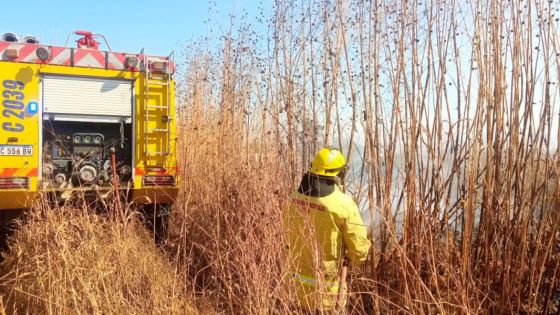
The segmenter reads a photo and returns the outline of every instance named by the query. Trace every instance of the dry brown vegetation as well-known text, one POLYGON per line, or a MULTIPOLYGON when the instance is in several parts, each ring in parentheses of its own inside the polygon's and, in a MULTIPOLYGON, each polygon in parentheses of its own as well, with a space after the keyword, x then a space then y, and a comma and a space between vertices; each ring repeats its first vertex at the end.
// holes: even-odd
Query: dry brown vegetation
POLYGON ((558 311, 560 252, 558 162, 558 80, 560 55, 557 29, 560 16, 558 1, 349 1, 305 0, 301 1, 276 1, 264 38, 247 21, 234 22, 217 49, 212 41, 193 44, 188 49, 180 104, 185 186, 175 218, 174 241, 180 248, 175 259, 185 268, 180 276, 216 310, 231 313, 286 313, 293 301, 282 276, 282 233, 279 219, 288 192, 295 188, 314 151, 326 144, 341 146, 355 167, 345 184, 370 219, 375 248, 365 267, 352 273, 352 313, 552 313, 558 311))
POLYGON ((161 314, 165 313, 174 314, 193 313, 176 279, 173 267, 156 248, 144 227, 131 218, 126 226, 111 220, 107 216, 95 214, 85 203, 82 207, 71 206, 60 208, 39 207, 29 214, 24 225, 19 227, 9 240, 10 251, 4 254, 4 260, 0 266, 2 274, 0 290, 8 314, 161 314))
POLYGON ((390 1, 277 0, 268 21, 268 35, 261 37, 246 20, 232 22, 231 30, 217 42, 203 41, 188 46, 179 87, 179 150, 182 174, 181 193, 170 222, 170 233, 162 252, 156 252, 132 222, 127 228, 85 211, 56 213, 41 211, 16 236, 4 266, 12 273, 2 290, 8 307, 31 305, 29 309, 57 314, 56 304, 85 311, 117 312, 123 305, 181 312, 185 301, 192 301, 202 313, 248 314, 284 314, 296 311, 290 283, 284 278, 284 243, 280 219, 290 191, 295 188, 315 150, 326 144, 341 146, 354 166, 344 184, 370 222, 374 248, 365 266, 351 271, 350 312, 357 314, 392 313, 491 313, 558 313, 560 301, 560 197, 558 147, 560 49, 558 33, 559 1, 390 1), (104 308, 102 293, 108 283, 118 299, 109 302, 115 309, 104 308), (97 244, 106 244, 109 254, 85 255, 97 244), (98 262, 117 271, 104 278, 98 262))

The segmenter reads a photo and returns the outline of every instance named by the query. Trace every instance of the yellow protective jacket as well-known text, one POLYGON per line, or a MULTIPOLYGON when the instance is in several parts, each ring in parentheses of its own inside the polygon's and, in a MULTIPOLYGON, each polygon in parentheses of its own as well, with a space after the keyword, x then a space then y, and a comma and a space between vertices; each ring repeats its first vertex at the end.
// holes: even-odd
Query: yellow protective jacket
POLYGON ((330 310, 335 307, 339 284, 338 273, 345 255, 353 266, 365 261, 371 244, 367 237, 367 229, 359 213, 358 207, 352 199, 341 191, 338 186, 334 184, 334 189, 328 195, 316 197, 304 194, 300 190, 291 194, 289 207, 285 213, 283 222, 289 243, 289 272, 288 276, 295 282, 296 292, 301 307, 310 310, 330 310))

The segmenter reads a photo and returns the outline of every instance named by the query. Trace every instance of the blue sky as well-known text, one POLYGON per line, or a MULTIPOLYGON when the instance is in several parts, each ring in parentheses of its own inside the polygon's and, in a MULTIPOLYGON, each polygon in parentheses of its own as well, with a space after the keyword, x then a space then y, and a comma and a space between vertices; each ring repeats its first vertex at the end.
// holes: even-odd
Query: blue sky
POLYGON ((255 17, 264 6, 266 13, 270 12, 273 0, 171 0, 167 1, 125 0, 71 1, 55 0, 45 1, 30 0, 32 1, 11 1, 3 4, 3 16, 0 20, 0 33, 13 32, 21 36, 30 35, 39 36, 42 44, 49 45, 64 45, 68 34, 77 29, 89 30, 106 36, 113 51, 124 52, 138 52, 144 47, 149 54, 167 55, 173 50, 178 51, 182 49, 182 45, 189 40, 207 35, 211 27, 215 34, 227 30, 231 12, 235 12, 238 17, 245 10, 250 18, 255 17), (207 24, 209 17, 212 22, 207 24))

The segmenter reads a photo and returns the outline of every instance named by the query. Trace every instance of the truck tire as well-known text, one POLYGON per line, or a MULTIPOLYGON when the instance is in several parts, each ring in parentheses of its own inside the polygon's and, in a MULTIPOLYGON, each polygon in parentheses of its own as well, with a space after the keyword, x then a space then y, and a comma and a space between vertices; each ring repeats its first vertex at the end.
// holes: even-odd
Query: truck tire
POLYGON ((12 209, 8 210, 4 209, 5 210, 0 210, 0 251, 6 251, 8 248, 7 240, 9 236, 13 233, 16 227, 15 222, 16 219, 20 218, 24 211, 23 209, 12 209))
POLYGON ((167 235, 167 230, 169 218, 171 211, 172 205, 168 203, 164 203, 160 204, 148 204, 142 206, 142 212, 146 226, 151 231, 154 236, 156 244, 161 245, 164 243, 167 235))

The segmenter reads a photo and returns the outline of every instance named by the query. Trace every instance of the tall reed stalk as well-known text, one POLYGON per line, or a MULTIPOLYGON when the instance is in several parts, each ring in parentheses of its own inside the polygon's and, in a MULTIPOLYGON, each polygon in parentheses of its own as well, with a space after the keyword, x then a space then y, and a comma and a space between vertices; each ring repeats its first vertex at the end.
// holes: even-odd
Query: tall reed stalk
POLYGON ((399 312, 408 313, 544 313, 558 311, 560 254, 558 148, 560 48, 557 34, 560 4, 556 1, 399 1, 276 0, 264 40, 246 21, 234 22, 218 50, 209 42, 190 47, 183 68, 180 146, 184 164, 182 198, 173 221, 176 261, 180 263, 185 282, 213 308, 230 313, 284 313, 293 303, 289 282, 284 281, 282 228, 278 223, 289 193, 297 184, 315 150, 328 144, 342 147, 353 167, 346 181, 347 191, 354 196, 370 226, 374 247, 366 266, 352 271, 350 308, 357 313, 399 312))

